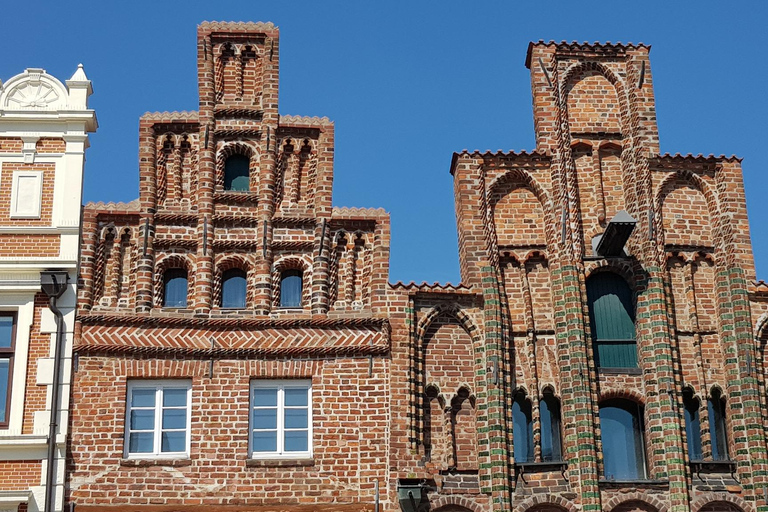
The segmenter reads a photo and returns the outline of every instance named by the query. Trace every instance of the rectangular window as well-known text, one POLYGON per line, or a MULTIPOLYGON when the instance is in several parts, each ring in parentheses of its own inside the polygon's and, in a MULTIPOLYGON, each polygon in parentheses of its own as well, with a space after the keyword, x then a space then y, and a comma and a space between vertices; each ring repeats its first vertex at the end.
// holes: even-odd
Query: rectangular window
POLYGON ((187 381, 144 381, 138 380, 128 382, 126 417, 126 458, 151 458, 156 457, 183 458, 189 456, 191 399, 191 383, 187 381))
POLYGON ((8 428, 9 423, 11 392, 13 373, 14 345, 15 345, 15 313, 0 312, 0 428, 8 428))
POLYGON ((307 381, 266 381, 254 380, 251 385, 250 445, 252 458, 309 458, 312 454, 312 441, 311 383, 307 381))

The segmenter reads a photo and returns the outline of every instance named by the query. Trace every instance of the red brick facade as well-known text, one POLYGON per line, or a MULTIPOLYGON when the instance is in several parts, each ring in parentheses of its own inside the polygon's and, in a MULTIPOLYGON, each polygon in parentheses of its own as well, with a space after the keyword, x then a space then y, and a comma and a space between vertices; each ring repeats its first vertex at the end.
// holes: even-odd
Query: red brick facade
POLYGON ((456 153, 452 162, 462 281, 460 285, 388 284, 389 217, 381 210, 332 208, 334 126, 326 119, 280 116, 277 111, 279 32, 272 24, 204 23, 198 28, 199 112, 146 114, 140 121, 140 198, 131 204, 88 204, 84 213, 68 500, 80 510, 167 512, 205 507, 233 511, 314 510, 569 511, 766 510, 768 470, 764 344, 768 339, 768 288, 755 280, 739 159, 733 157, 660 155, 648 46, 532 43, 526 63, 531 71, 537 149, 529 153, 456 153), (253 447, 255 389, 264 384, 311 386, 309 455, 263 457, 253 447), (189 389, 188 452, 144 457, 130 446, 133 387, 165 386, 189 389), (615 369, 597 364, 597 330, 590 320, 595 276, 618 275, 630 290, 637 364, 615 369), (614 404, 633 404, 642 471, 634 478, 615 478, 604 455, 615 427, 600 418, 614 404), (597 252, 598 235, 610 240, 611 220, 624 210, 637 222, 621 254, 597 252), (234 271, 246 281, 241 307, 224 307, 226 281, 234 271), (560 407, 562 451, 554 455, 546 417, 560 407), (186 303, 170 304, 169 276, 187 276, 186 303), (685 393, 698 399, 699 430, 686 429, 685 393), (726 449, 707 403, 723 397, 726 449), (287 275, 302 280, 295 303, 285 306, 287 275), (520 407, 529 409, 530 440, 515 424, 520 407), (701 454, 689 454, 687 431, 701 437, 701 454), (515 443, 531 445, 525 460, 515 460, 515 443), (234 187, 231 163, 247 161, 234 187))

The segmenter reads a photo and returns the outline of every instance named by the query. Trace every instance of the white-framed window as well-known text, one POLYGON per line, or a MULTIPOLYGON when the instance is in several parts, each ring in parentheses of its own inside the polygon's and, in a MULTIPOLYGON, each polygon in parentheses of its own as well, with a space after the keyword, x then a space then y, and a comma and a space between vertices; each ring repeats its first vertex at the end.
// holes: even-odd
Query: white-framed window
POLYGON ((11 218, 40 218, 41 214, 41 204, 42 190, 43 172, 31 170, 29 171, 14 171, 12 179, 11 211, 10 214, 11 218))
POLYGON ((125 437, 125 457, 130 458, 189 458, 190 448, 191 383, 187 380, 134 380, 128 382, 127 395, 125 437))
POLYGON ((253 458, 308 458, 312 456, 312 395, 311 382, 307 380, 252 380, 251 385, 250 414, 250 453, 253 458))

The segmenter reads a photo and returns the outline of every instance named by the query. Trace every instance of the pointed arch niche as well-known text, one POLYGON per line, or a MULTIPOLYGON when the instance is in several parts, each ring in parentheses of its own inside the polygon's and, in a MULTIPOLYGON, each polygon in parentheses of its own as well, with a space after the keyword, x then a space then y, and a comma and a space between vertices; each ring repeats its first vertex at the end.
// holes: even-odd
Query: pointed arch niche
POLYGON ((474 327, 467 316, 455 305, 443 304, 426 310, 418 322, 414 338, 412 360, 412 401, 415 410, 413 430, 418 444, 422 445, 424 459, 434 471, 453 469, 464 471, 478 470, 478 459, 475 390, 476 357, 473 335, 474 327))

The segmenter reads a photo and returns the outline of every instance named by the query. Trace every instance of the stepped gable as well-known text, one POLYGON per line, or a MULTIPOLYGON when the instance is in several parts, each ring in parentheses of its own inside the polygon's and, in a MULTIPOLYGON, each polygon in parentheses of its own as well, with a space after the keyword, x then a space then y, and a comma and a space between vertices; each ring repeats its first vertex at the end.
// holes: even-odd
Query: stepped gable
POLYGON ((710 154, 706 155, 700 154, 694 155, 690 153, 684 155, 679 153, 672 154, 667 153, 657 156, 654 160, 658 162, 681 162, 685 161, 690 162, 705 163, 703 162, 714 163, 722 161, 737 162, 741 163, 744 159, 735 155, 727 156, 723 154, 719 155, 710 154))
POLYGON ((272 22, 234 22, 212 21, 204 21, 198 25, 198 29, 204 31, 209 31, 214 32, 218 31, 225 32, 270 32, 279 28, 272 22))
POLYGON ((332 219, 370 219, 389 218, 389 213, 383 208, 368 208, 346 207, 334 207, 332 211, 332 219))
POLYGON ((282 126, 289 126, 293 128, 299 127, 316 128, 331 126, 333 126, 333 122, 327 117, 282 115, 279 118, 279 124, 282 126))
POLYGON ((128 202, 90 202, 86 204, 84 208, 90 211, 110 213, 135 213, 140 211, 140 203, 138 199, 128 202))
POLYGON ((456 285, 449 282, 443 284, 436 282, 430 284, 425 281, 418 283, 412 281, 408 283, 404 283, 401 281, 394 283, 390 283, 390 288, 395 289, 406 290, 412 293, 416 292, 433 293, 461 293, 474 294, 470 288, 460 283, 456 285))
POLYGON ((525 66, 530 69, 532 50, 535 47, 554 47, 558 53, 571 54, 576 54, 593 53, 605 56, 614 55, 622 55, 629 51, 639 49, 646 49, 649 53, 652 45, 647 45, 641 42, 636 44, 632 43, 628 43, 594 42, 595 43, 572 41, 563 41, 557 42, 552 40, 548 41, 541 40, 529 43, 525 61, 525 66))
POLYGON ((146 112, 141 116, 140 120, 154 121, 164 123, 189 122, 196 122, 200 119, 197 111, 175 111, 173 112, 146 112))

